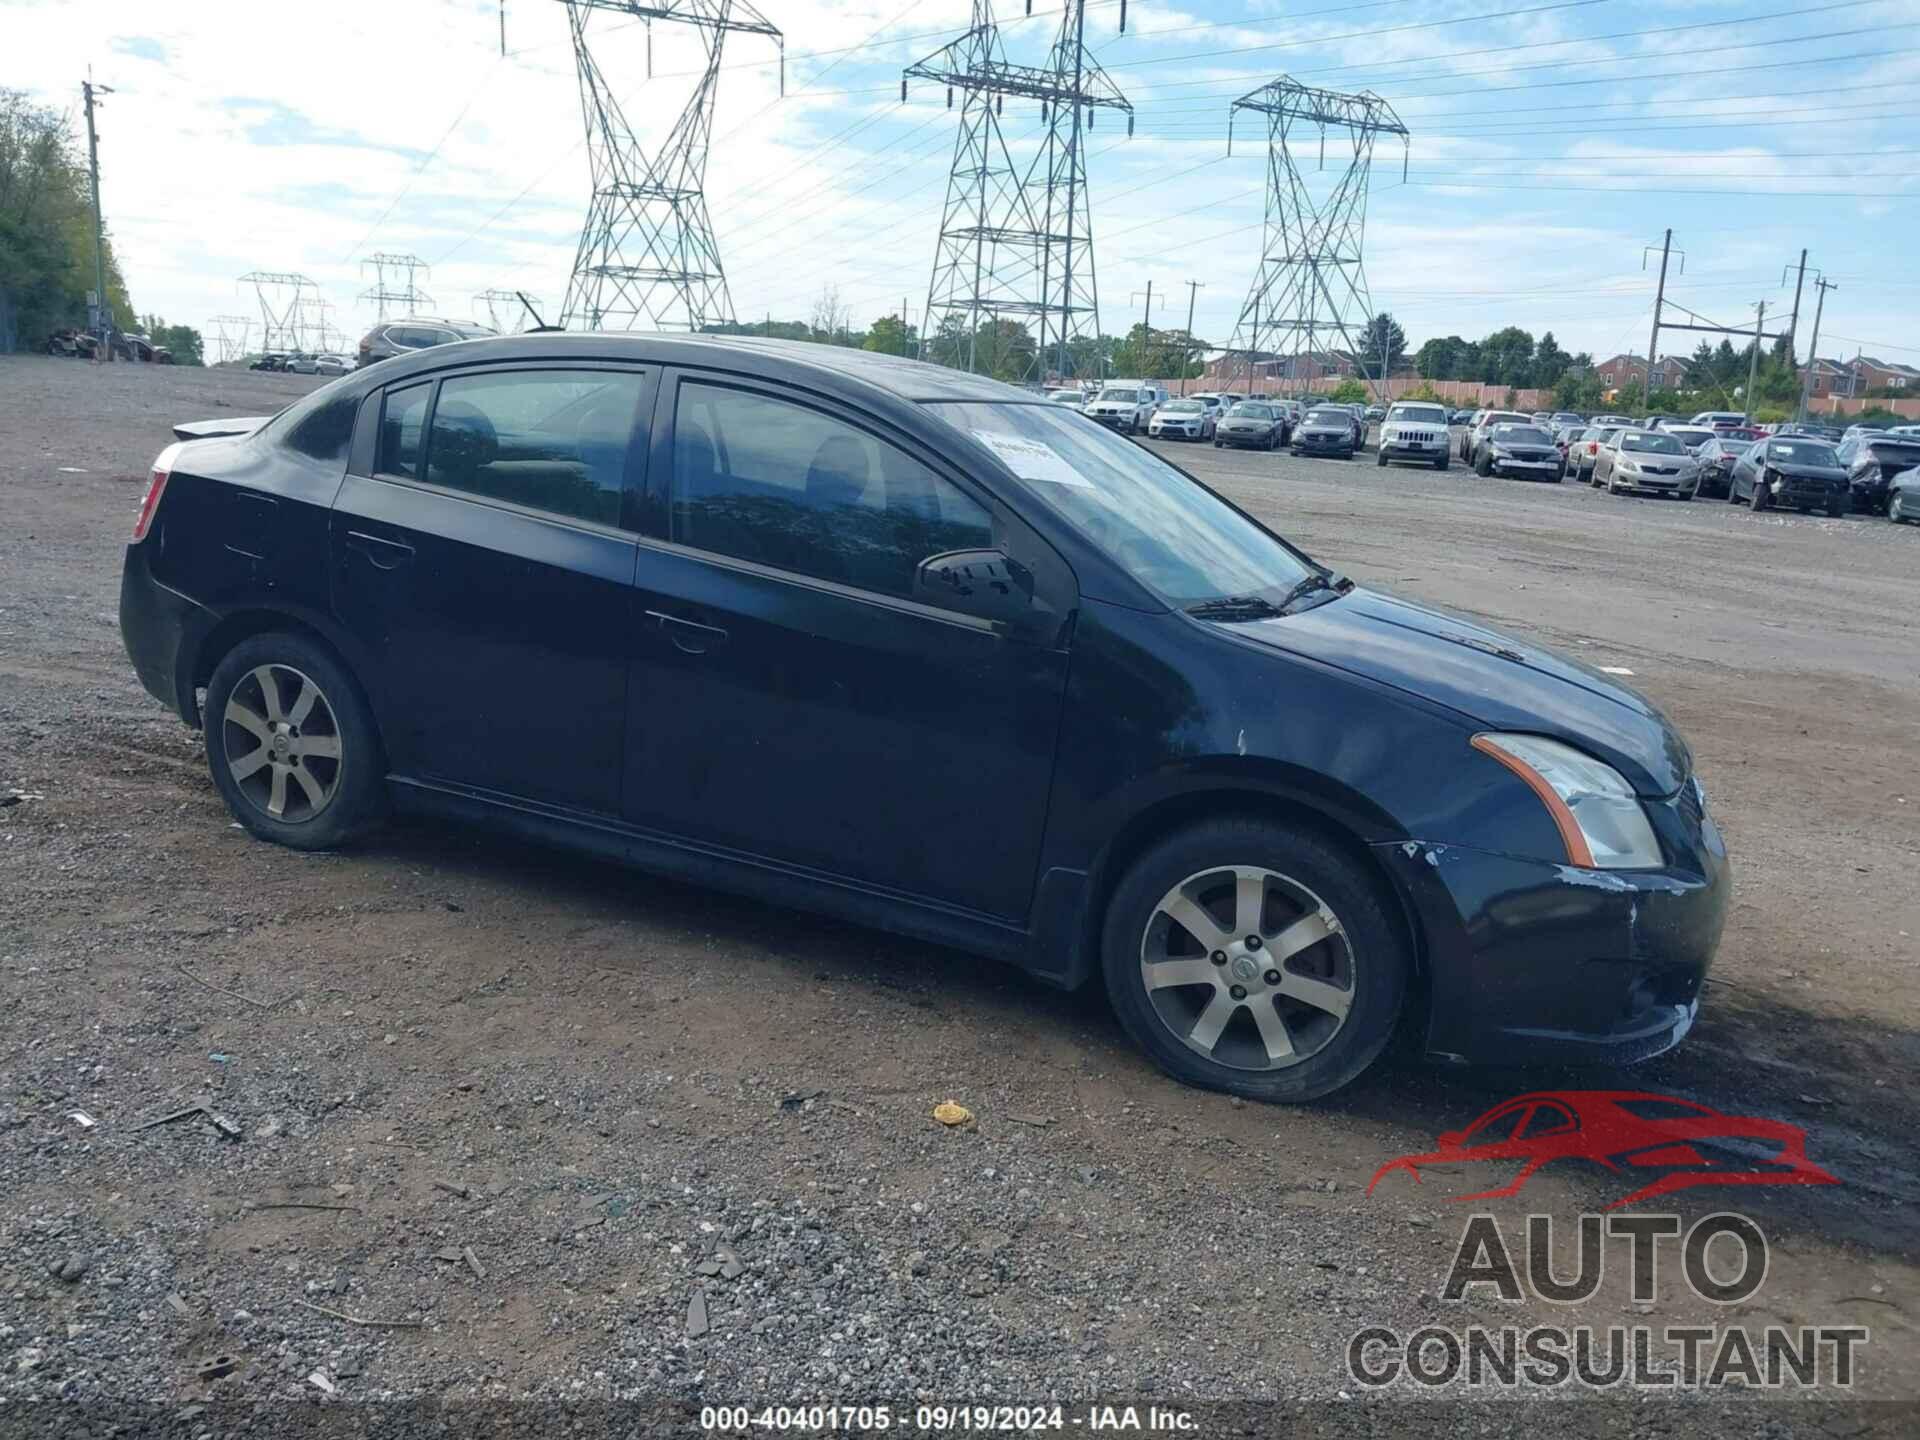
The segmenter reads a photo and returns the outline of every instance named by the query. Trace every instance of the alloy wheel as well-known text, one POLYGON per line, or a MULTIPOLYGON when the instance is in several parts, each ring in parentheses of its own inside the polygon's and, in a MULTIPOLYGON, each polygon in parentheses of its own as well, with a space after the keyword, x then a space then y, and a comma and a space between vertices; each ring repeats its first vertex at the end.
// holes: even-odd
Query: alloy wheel
POLYGON ((1338 917, 1313 891, 1284 874, 1257 866, 1220 867, 1191 875, 1163 895, 1147 923, 1140 950, 1141 978, 1152 1010, 1171 1035, 1206 1060, 1239 1071, 1272 1071, 1297 1065, 1324 1048, 1345 1025, 1355 996, 1354 953, 1338 917))
POLYGON ((223 714, 222 751, 237 789, 252 804, 276 821, 296 825, 315 819, 334 800, 342 773, 343 747, 335 712, 318 685, 308 676, 290 666, 266 663, 248 671, 230 693, 223 714))

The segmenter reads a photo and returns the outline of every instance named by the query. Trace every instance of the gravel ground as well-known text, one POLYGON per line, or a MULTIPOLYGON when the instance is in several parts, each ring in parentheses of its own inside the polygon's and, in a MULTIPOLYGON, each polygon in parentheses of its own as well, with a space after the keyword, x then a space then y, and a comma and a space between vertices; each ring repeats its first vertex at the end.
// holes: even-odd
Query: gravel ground
MULTIPOLYGON (((193 735, 137 686, 115 620, 120 547, 170 420, 273 409, 314 383, 298 377, 0 358, 0 798, 0 924, 0 1400, 325 1399, 317 1371, 342 1401, 420 1397, 776 1403, 844 1399, 1285 1401, 1314 1413, 1346 1391, 1345 1343, 1364 1324, 1733 1322, 1664 1272, 1654 1304, 1634 1305, 1621 1264, 1578 1306, 1437 1299, 1468 1209, 1570 1218, 1621 1193, 1547 1172, 1518 1199, 1459 1207, 1469 1176, 1365 1190, 1375 1168, 1525 1087, 1621 1084, 1621 1076, 1437 1071, 1402 1058, 1322 1107, 1268 1110, 1177 1087, 1131 1051, 1098 994, 1064 996, 977 959, 447 827, 398 826, 351 852, 306 857, 253 842, 226 818, 193 735), (138 1128, 201 1099, 241 1133, 229 1139, 204 1115, 138 1128), (977 1121, 949 1130, 930 1115, 951 1098, 977 1121)), ((1840 1187, 1686 1194, 1661 1202, 1690 1219, 1738 1200, 1772 1240, 1769 1280, 1740 1321, 1872 1326, 1858 1393, 1916 1400, 1920 952, 1920 628, 1913 624, 1920 530, 1607 497, 1586 490, 1193 447, 1174 457, 1358 580, 1473 613, 1632 676, 1689 734, 1737 863, 1736 905, 1696 1036, 1624 1083, 1801 1124, 1840 1187)))

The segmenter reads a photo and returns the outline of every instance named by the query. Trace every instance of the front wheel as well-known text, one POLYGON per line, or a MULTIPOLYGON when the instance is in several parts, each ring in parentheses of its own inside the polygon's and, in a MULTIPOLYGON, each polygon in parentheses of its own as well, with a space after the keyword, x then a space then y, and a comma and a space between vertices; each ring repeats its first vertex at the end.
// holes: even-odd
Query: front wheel
POLYGON ((1829 503, 1827 513, 1830 518, 1843 518, 1851 513, 1851 505, 1845 500, 1836 500, 1829 503))
POLYGON ((1490 454, 1483 453, 1479 457, 1474 467, 1477 474, 1484 478, 1491 478, 1493 471, 1492 462, 1490 454))
POLYGON ((1386 454, 1383 449, 1376 453, 1376 464, 1377 468, 1386 468, 1388 462, 1386 454))
POLYGON ((1450 463, 1450 455, 1444 451, 1434 460, 1434 469, 1444 472, 1449 469, 1450 463))
POLYGON ((374 721, 354 681, 329 652, 303 635, 270 632, 245 639, 219 662, 208 681, 205 720, 206 749, 212 776, 235 819, 256 836, 300 850, 335 848, 380 819, 385 812, 384 761, 374 721))
POLYGON ((1238 815, 1208 821, 1175 833, 1141 856, 1117 886, 1104 920, 1103 967, 1111 1003, 1130 1035, 1163 1069, 1186 1083, 1274 1102, 1305 1102, 1331 1093, 1357 1078, 1387 1045, 1402 1003, 1408 969, 1407 945, 1378 883, 1342 848, 1314 828, 1238 815))
POLYGON ((1767 491, 1764 482, 1756 481, 1755 485, 1750 498, 1750 506, 1753 511, 1757 512, 1765 510, 1768 506, 1767 491))

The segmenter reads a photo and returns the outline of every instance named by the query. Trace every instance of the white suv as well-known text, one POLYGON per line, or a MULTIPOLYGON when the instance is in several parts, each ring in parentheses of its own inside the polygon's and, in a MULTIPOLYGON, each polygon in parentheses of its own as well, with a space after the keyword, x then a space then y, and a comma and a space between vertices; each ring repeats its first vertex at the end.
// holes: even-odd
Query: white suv
POLYGON ((1087 406, 1084 413, 1096 421, 1129 434, 1138 434, 1146 429, 1159 405, 1166 399, 1164 390, 1148 382, 1129 380, 1111 380, 1103 387, 1096 398, 1087 406))
POLYGON ((1421 461, 1444 471, 1449 465, 1449 438, 1448 413, 1445 407, 1437 403, 1399 402, 1390 406, 1383 421, 1377 449, 1377 465, 1384 467, 1391 461, 1421 461))

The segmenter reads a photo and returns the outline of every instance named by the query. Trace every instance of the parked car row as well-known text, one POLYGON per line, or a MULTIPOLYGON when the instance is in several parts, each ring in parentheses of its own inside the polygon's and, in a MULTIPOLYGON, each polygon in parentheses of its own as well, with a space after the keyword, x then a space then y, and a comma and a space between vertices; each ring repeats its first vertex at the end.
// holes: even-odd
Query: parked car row
MULTIPOLYGON (((137 332, 114 332, 109 343, 110 358, 124 361, 168 365, 176 362, 169 347, 155 344, 147 335, 137 332)), ((92 359, 99 354, 101 341, 98 336, 86 331, 74 329, 64 329, 51 332, 45 348, 48 354, 68 358, 92 359)))

